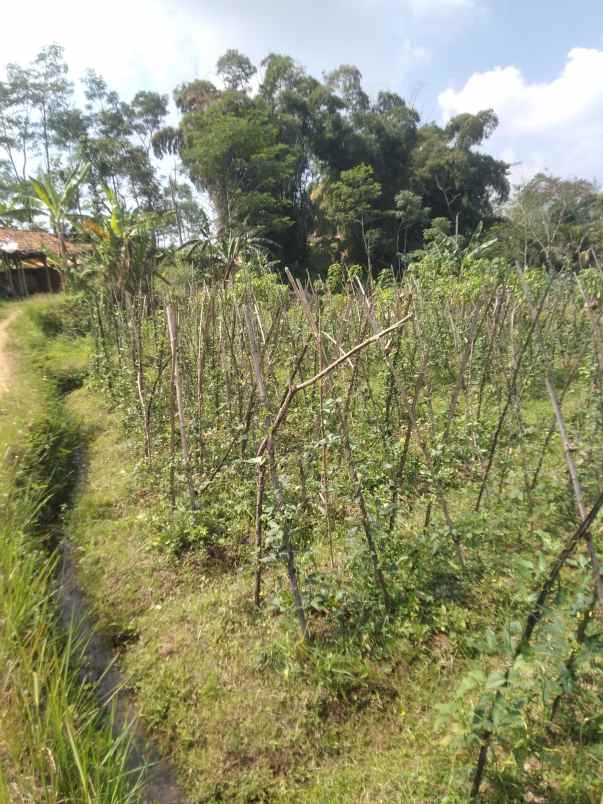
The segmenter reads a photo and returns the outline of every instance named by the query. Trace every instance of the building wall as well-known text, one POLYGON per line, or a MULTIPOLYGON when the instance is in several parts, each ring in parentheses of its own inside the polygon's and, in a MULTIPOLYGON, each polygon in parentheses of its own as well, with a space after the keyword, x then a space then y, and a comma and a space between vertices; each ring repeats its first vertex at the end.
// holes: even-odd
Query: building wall
POLYGON ((53 292, 58 292, 61 287, 60 275, 54 268, 21 268, 6 270, 0 270, 0 296, 11 297, 28 295, 36 293, 53 292))

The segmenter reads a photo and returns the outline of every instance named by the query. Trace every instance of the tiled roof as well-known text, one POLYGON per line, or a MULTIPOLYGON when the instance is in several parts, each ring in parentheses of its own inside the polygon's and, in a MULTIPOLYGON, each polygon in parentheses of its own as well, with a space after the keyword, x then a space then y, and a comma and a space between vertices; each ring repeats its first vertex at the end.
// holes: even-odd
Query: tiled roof
MULTIPOLYGON (((59 245, 58 238, 46 232, 38 230, 24 230, 9 228, 0 228, 0 253, 23 255, 37 255, 49 252, 59 254, 59 245)), ((65 247, 68 254, 77 255, 82 250, 76 245, 65 241, 65 247)))

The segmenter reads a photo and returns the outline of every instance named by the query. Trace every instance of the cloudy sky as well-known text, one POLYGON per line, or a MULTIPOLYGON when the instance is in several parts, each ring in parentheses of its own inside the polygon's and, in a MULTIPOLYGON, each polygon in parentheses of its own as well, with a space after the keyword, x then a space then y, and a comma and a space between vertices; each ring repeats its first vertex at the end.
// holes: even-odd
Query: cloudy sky
POLYGON ((290 53, 315 76, 342 63, 354 63, 361 69, 367 90, 390 89, 398 92, 415 104, 424 119, 442 122, 455 113, 493 107, 502 121, 487 149, 513 164, 513 179, 518 180, 541 168, 566 176, 603 179, 603 0, 424 0, 157 0, 51 0, 31 0, 11 5, 4 18, 0 63, 30 60, 41 47, 54 41, 63 45, 74 77, 90 66, 102 74, 126 99, 142 88, 171 93, 176 84, 197 77, 212 78, 215 61, 228 48, 238 48, 258 64, 269 51, 290 53))

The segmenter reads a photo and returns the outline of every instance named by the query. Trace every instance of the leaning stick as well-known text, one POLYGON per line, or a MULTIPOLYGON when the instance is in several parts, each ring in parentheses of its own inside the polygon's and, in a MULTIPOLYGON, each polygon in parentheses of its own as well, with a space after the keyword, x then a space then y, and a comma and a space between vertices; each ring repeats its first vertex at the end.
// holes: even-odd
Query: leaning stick
POLYGON ((307 388, 318 382, 355 354, 371 344, 376 342, 401 326, 413 317, 409 314, 402 319, 385 329, 377 333, 358 344, 335 360, 308 380, 297 384, 291 384, 285 394, 281 405, 270 430, 261 443, 257 452, 257 457, 261 457, 265 452, 271 439, 286 417, 292 399, 298 392, 307 388))
MULTIPOLYGON (((573 457, 565 420, 548 364, 545 362, 544 378, 547 391, 555 416, 559 433, 562 443, 566 465, 570 476, 577 508, 580 516, 583 520, 587 513, 583 498, 583 490, 578 475, 576 464, 573 457)), ((585 536, 591 563, 595 591, 598 598, 599 608, 599 616, 603 624, 603 578, 600 561, 591 532, 587 530, 585 536)), ((545 349, 538 323, 538 318, 525 277, 519 265, 517 265, 518 276, 528 305, 529 312, 533 322, 535 334, 543 355, 545 357, 545 349)))
MULTIPOLYGON (((582 521, 577 529, 569 538, 552 565, 533 606, 527 617, 522 634, 515 648, 511 662, 504 674, 504 686, 508 683, 509 677, 513 666, 517 659, 528 647, 533 631, 545 613, 545 604, 566 562, 570 558, 579 542, 588 535, 591 527, 603 505, 603 492, 600 493, 591 510, 582 521)), ((493 733, 491 728, 483 731, 481 735, 481 744, 477 763, 473 779, 471 794, 471 801, 478 799, 480 789, 484 774, 493 733)), ((499 687, 494 700, 499 700, 502 693, 499 687)), ((492 704, 490 711, 494 708, 492 704)))

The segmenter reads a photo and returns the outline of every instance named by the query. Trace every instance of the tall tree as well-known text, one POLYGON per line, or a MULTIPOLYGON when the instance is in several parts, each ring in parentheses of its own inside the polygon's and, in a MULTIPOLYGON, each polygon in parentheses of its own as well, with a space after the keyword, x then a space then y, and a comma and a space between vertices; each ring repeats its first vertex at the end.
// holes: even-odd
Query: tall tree
POLYGON ((247 91, 250 81, 257 71, 256 67, 252 63, 247 56, 245 56, 235 49, 229 49, 224 55, 219 58, 216 66, 216 70, 218 74, 222 79, 226 88, 231 91, 247 91))
POLYGON ((322 204, 327 220, 333 224, 336 238, 340 245, 340 256, 351 262, 357 262, 365 256, 370 264, 375 237, 375 230, 371 226, 378 213, 376 204, 381 194, 381 187, 374 177, 373 169, 369 165, 362 164, 342 172, 339 181, 327 184, 322 199, 322 204))
POLYGON ((32 64, 31 85, 32 104, 39 114, 39 136, 44 159, 46 173, 50 174, 53 168, 58 167, 58 158, 53 165, 52 154, 53 146, 61 146, 62 142, 58 130, 65 115, 70 109, 72 104, 73 86, 68 77, 68 67, 64 60, 64 49, 56 43, 42 49, 32 64))
POLYGON ((5 162, 15 182, 22 182, 27 180, 28 173, 38 153, 39 146, 32 93, 32 68, 25 68, 11 62, 6 69, 7 80, 0 83, 0 144, 5 162))
POLYGON ((345 64, 330 72, 325 74, 325 82, 328 87, 336 92, 341 99, 345 109, 351 114, 361 112, 368 110, 370 104, 368 96, 362 88, 362 75, 360 71, 356 66, 345 64))
POLYGON ((482 221, 491 222, 495 219, 493 201, 501 202, 509 198, 508 164, 475 150, 494 130, 498 122, 492 110, 472 115, 463 114, 452 119, 444 129, 434 123, 421 127, 418 132, 417 146, 412 153, 410 188, 419 193, 430 208, 434 217, 447 217, 459 231, 471 231, 482 221))
POLYGON ((130 110, 133 130, 136 134, 147 156, 151 154, 153 137, 161 128, 168 113, 168 96, 149 91, 138 91, 130 104, 130 110))
POLYGON ((138 93, 131 104, 124 102, 115 91, 110 90, 103 78, 93 71, 88 71, 83 79, 86 99, 86 130, 78 145, 78 156, 92 165, 89 182, 94 207, 98 209, 104 202, 103 186, 107 185, 122 202, 131 199, 140 207, 149 210, 155 210, 161 203, 161 190, 151 158, 151 146, 153 137, 167 114, 167 99, 163 96, 149 92, 138 93))
MULTIPOLYGON (((288 54, 270 53, 262 62, 263 71, 256 94, 249 87, 256 68, 239 51, 227 51, 216 67, 225 84, 223 90, 204 80, 179 86, 174 96, 182 117, 179 128, 169 127, 154 134, 153 143, 158 154, 179 153, 196 187, 208 192, 222 227, 246 222, 278 245, 277 254, 286 264, 303 269, 307 261, 309 240, 324 242, 333 226, 342 228, 341 211, 334 213, 344 191, 354 178, 361 205, 364 195, 376 184, 380 191, 371 199, 371 254, 379 265, 398 262, 400 232, 406 241, 412 230, 413 246, 419 246, 430 215, 447 218, 462 232, 472 231, 480 221, 495 221, 494 202, 504 200, 508 195, 507 166, 478 150, 498 123, 492 111, 455 117, 444 129, 434 124, 421 126, 418 113, 394 92, 381 92, 373 102, 364 90, 359 69, 345 64, 325 76, 323 83, 308 74, 288 54), (412 193, 413 210, 396 208, 396 199, 403 192, 412 193)), ((344 240, 356 257, 362 251, 357 225, 348 222, 344 240)), ((367 221, 367 213, 357 220, 367 221)))
POLYGON ((540 172, 517 190, 507 210, 507 223, 501 230, 507 252, 524 265, 545 263, 550 270, 554 271, 573 267, 592 259, 592 253, 603 254, 603 194, 590 182, 583 180, 566 180, 540 172))

